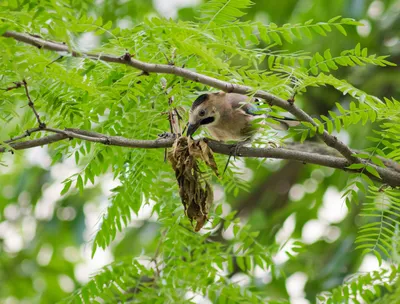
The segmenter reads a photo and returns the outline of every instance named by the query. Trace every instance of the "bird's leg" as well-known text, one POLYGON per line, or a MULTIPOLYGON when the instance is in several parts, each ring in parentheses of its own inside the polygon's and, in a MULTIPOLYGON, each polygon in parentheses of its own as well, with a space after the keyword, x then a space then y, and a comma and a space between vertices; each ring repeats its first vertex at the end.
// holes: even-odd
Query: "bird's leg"
MULTIPOLYGON (((178 136, 180 135, 177 134, 168 132, 164 132, 160 134, 158 134, 158 137, 161 139, 168 139, 172 138, 174 139, 178 136)), ((167 160, 167 148, 165 148, 164 153, 164 162, 168 161, 167 160)))
POLYGON ((234 157, 234 160, 236 160, 236 156, 239 156, 240 149, 245 145, 250 143, 251 141, 251 139, 247 139, 243 141, 241 141, 232 146, 232 148, 226 164, 224 169, 223 174, 224 176, 224 174, 227 169, 229 163, 232 156, 234 157))
POLYGON ((240 156, 239 153, 241 148, 245 145, 251 142, 250 140, 246 140, 239 142, 234 145, 233 150, 233 154, 230 155, 234 157, 234 160, 236 160, 236 156, 240 156))

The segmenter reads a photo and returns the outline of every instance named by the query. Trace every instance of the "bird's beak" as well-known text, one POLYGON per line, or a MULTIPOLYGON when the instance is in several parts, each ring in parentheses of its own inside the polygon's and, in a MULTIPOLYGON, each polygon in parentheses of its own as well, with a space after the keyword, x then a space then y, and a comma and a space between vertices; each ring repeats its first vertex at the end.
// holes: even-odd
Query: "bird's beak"
POLYGON ((190 136, 191 137, 199 127, 201 125, 199 124, 189 124, 188 127, 187 132, 187 136, 190 136))

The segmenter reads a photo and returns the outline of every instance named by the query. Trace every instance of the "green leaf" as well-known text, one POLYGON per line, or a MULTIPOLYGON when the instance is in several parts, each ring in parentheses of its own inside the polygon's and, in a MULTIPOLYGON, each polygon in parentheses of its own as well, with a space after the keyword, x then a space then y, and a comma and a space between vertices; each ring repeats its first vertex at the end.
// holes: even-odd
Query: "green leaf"
POLYGON ((246 271, 246 267, 244 262, 244 258, 240 256, 237 256, 236 258, 236 262, 239 267, 242 271, 246 271))
POLYGON ((83 183, 83 179, 82 179, 81 175, 78 175, 76 182, 76 187, 79 189, 80 193, 83 193, 84 187, 83 183))
POLYGON ((311 28, 317 33, 323 36, 327 36, 324 30, 321 26, 317 25, 316 25, 311 28))
POLYGON ((369 165, 367 165, 366 168, 367 171, 373 175, 379 178, 380 178, 380 176, 377 170, 373 167, 369 165))
POLYGON ((372 162, 380 167, 386 167, 381 159, 375 156, 372 156, 371 159, 372 162))
POLYGON ((67 180, 65 183, 63 188, 61 192, 60 191, 60 195, 63 195, 67 193, 71 186, 72 182, 71 180, 67 180))
POLYGON ((347 167, 349 169, 354 169, 356 170, 364 168, 366 165, 361 163, 354 163, 347 167))
POLYGON ((275 32, 271 32, 270 34, 272 38, 278 45, 282 45, 282 41, 279 35, 275 32))
POLYGON ((343 26, 339 24, 334 24, 334 25, 337 29, 339 31, 345 36, 347 36, 347 33, 343 26))

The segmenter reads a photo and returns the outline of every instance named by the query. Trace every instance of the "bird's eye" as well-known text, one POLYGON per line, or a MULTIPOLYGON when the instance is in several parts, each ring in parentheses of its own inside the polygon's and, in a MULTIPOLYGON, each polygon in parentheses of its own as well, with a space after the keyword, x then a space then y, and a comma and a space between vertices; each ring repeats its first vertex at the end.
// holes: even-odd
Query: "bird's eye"
POLYGON ((206 113, 205 110, 201 110, 199 113, 199 116, 203 117, 205 114, 206 113))

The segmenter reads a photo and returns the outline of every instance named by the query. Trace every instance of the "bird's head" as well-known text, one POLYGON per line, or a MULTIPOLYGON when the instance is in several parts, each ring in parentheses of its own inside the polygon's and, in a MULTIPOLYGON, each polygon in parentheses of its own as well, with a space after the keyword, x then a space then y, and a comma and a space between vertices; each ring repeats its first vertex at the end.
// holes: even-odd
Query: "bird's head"
POLYGON ((208 127, 217 124, 220 118, 220 114, 218 110, 218 103, 219 99, 217 95, 221 93, 213 93, 211 94, 204 94, 199 96, 193 103, 190 111, 189 118, 189 122, 187 132, 187 136, 192 136, 195 132, 200 126, 206 126, 208 127))

